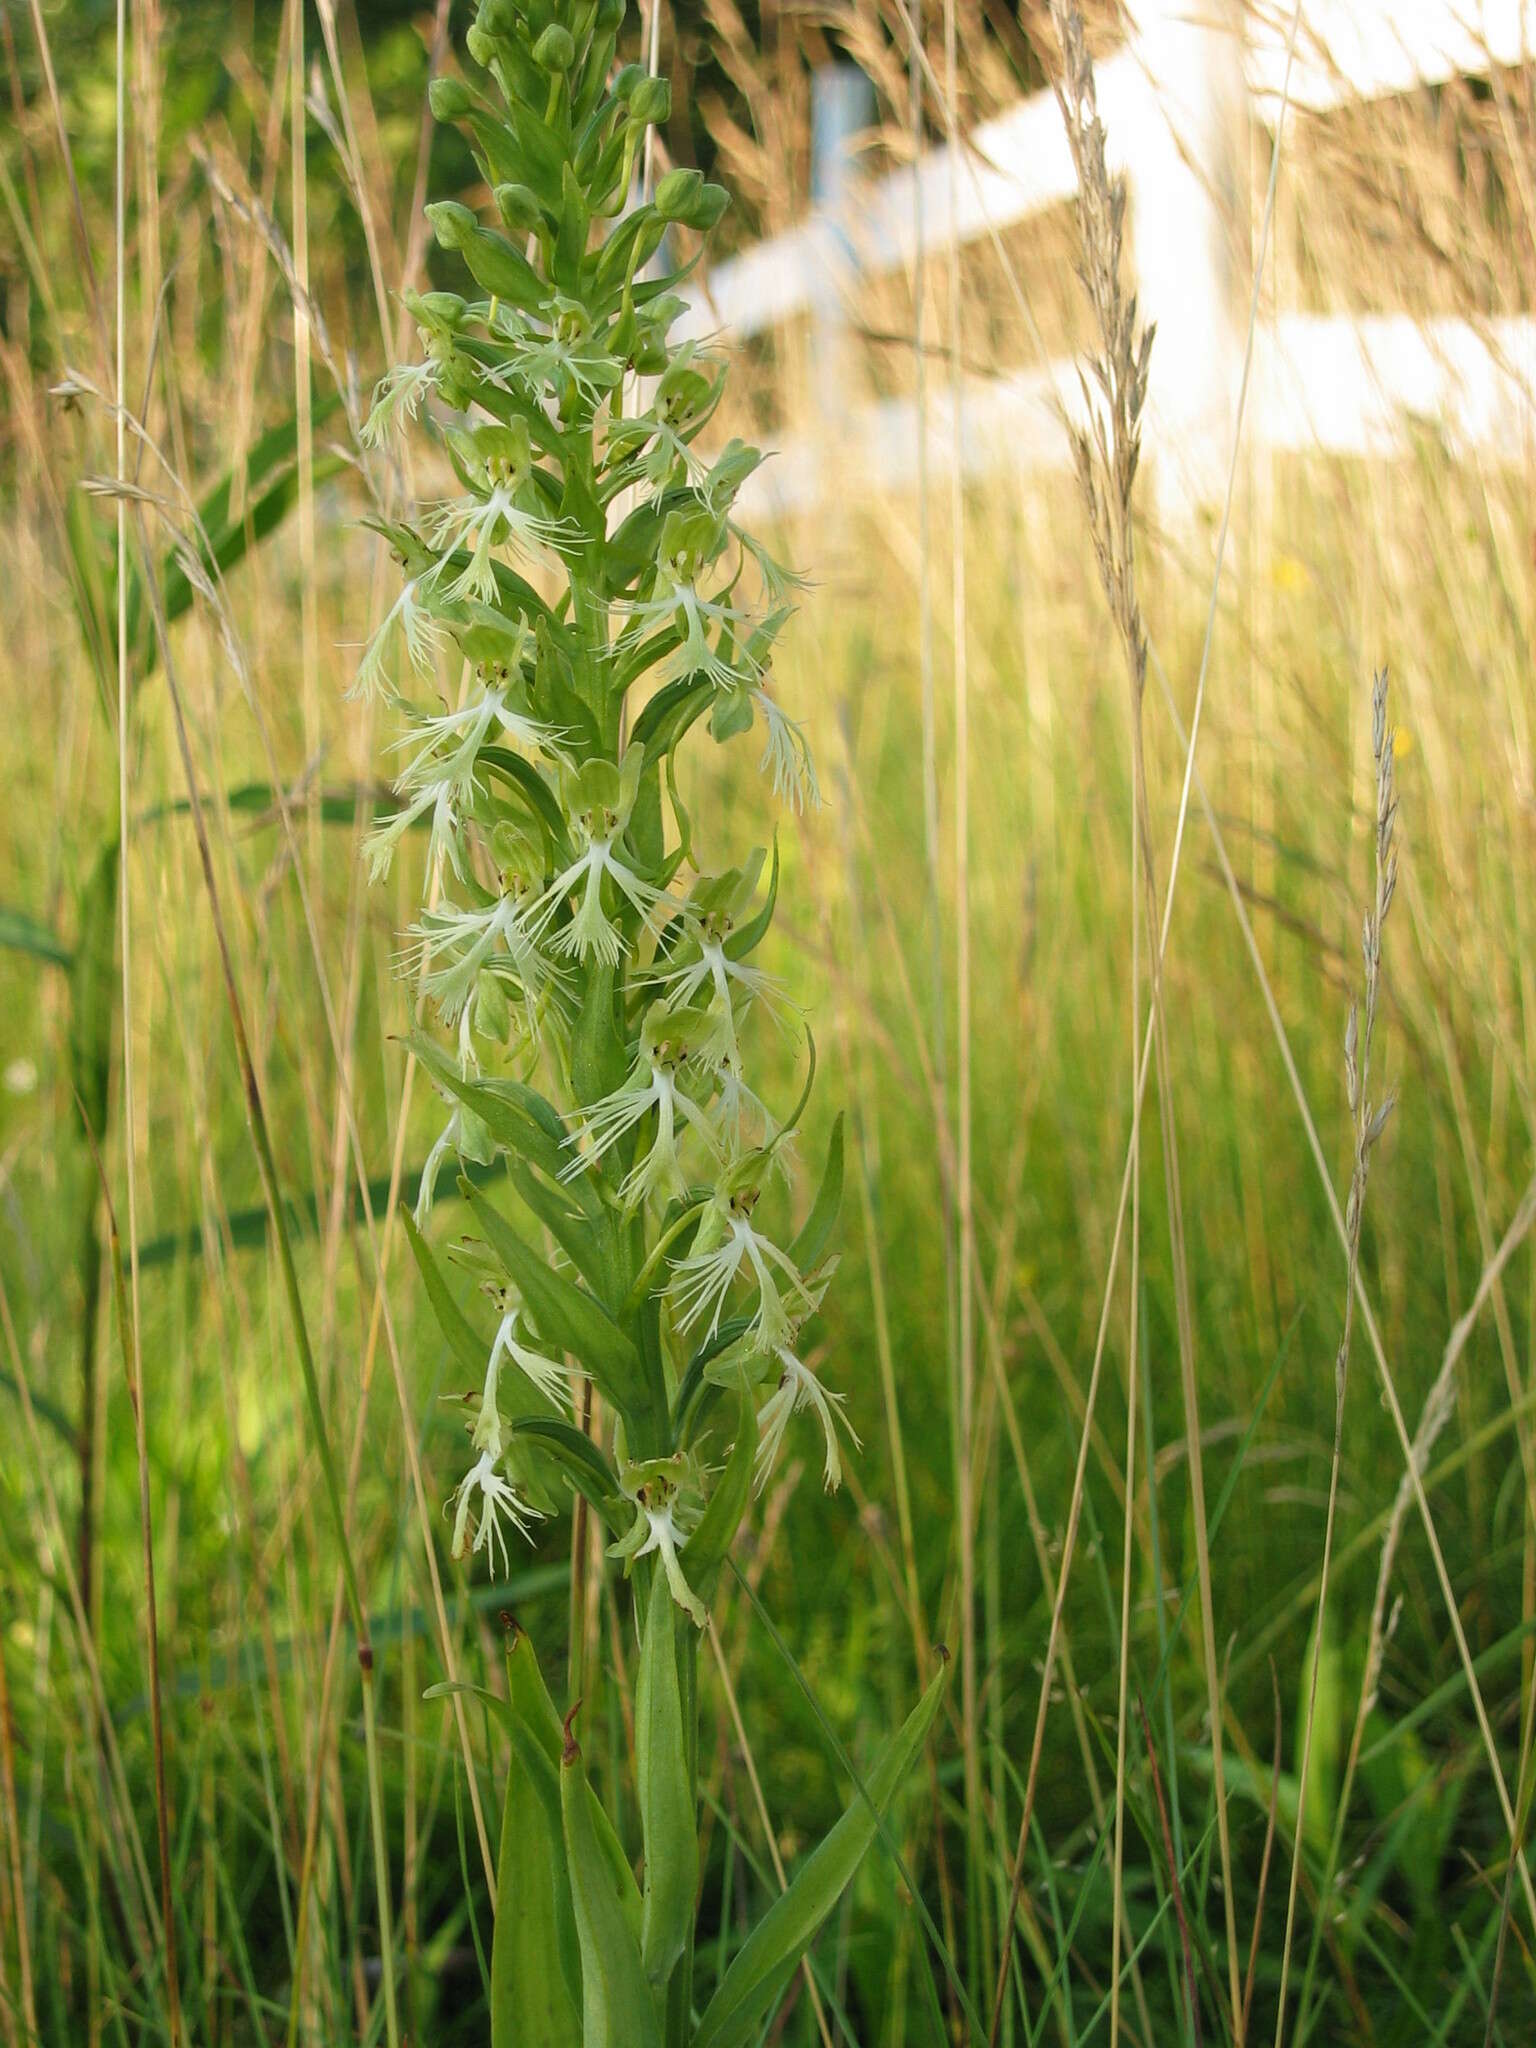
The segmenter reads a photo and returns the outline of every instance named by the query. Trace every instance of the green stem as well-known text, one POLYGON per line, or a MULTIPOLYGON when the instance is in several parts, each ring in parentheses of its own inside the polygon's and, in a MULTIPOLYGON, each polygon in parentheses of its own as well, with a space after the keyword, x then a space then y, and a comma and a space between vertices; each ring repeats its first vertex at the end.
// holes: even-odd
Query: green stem
MULTIPOLYGON (((679 1674, 687 1739, 687 1765, 695 1819, 698 1811, 698 1741, 699 1717, 698 1668, 698 1634, 690 1625, 678 1646, 681 1662, 679 1674)), ((690 1925, 683 1955, 674 1968, 669 1984, 665 2029, 667 2048, 687 2048, 692 2026, 692 1992, 696 1930, 696 1922, 690 1925)))

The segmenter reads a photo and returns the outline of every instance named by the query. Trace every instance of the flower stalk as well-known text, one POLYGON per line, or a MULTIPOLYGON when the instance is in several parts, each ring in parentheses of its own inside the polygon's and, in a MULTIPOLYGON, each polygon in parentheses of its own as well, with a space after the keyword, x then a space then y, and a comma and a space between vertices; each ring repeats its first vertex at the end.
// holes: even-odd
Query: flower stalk
POLYGON ((814 1043, 756 954, 770 931, 780 886, 777 851, 726 848, 720 817, 691 818, 676 794, 680 750, 758 732, 762 773, 791 809, 818 801, 807 736, 782 705, 772 663, 798 581, 739 520, 739 499, 762 456, 737 439, 704 447, 726 379, 715 348, 675 337, 692 249, 724 211, 726 193, 687 169, 634 185, 670 99, 667 83, 616 56, 624 0, 482 0, 467 39, 471 75, 433 84, 433 113, 465 129, 496 207, 496 225, 454 201, 426 209, 439 245, 468 272, 461 288, 402 295, 419 331, 420 360, 390 369, 376 389, 365 440, 411 431, 434 437, 456 488, 380 530, 400 562, 404 589, 367 645, 354 689, 395 709, 398 806, 367 849, 376 875, 421 831, 443 893, 412 923, 404 946, 448 1038, 416 1041, 445 1106, 410 1237, 443 1332, 473 1380, 465 1464, 447 1503, 454 1556, 495 1570, 576 1496, 573 1578, 585 1570, 584 1516, 602 1524, 608 1556, 632 1579, 640 1666, 636 1758, 646 1880, 643 1900, 587 1786, 570 1713, 562 1729, 530 1651, 514 1651, 514 1732, 492 1976, 494 2047, 743 2039, 766 2013, 842 1886, 807 1868, 818 1909, 741 1951, 695 2028, 693 1913, 697 1881, 698 1639, 740 1522, 799 1415, 820 1427, 827 1486, 842 1478, 843 1399, 804 1360, 833 1264, 828 1250, 842 1185, 840 1126, 807 1218, 792 1228, 789 1155, 814 1076, 814 1043), (476 1227, 454 1252, 495 1303, 493 1330, 461 1309, 422 1231, 455 1160, 505 1163, 522 1212, 510 1216, 461 1176, 476 1227), (809 1077, 787 1117, 749 1079, 763 1020, 803 1038, 809 1077), (429 701, 438 657, 457 651, 469 683, 453 709, 429 701), (549 1976, 548 1927, 579 1930, 534 2019, 525 1987, 549 1976))

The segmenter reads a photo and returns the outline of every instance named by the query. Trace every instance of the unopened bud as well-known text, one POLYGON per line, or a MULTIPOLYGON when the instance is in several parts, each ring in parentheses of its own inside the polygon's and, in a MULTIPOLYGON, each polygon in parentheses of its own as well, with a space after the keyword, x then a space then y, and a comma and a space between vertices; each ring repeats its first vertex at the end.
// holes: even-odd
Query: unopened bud
POLYGON ((700 233, 707 233, 716 225, 730 204, 730 194, 722 185, 705 182, 684 219, 684 225, 700 233))
POLYGON ((630 120, 637 124, 664 124, 669 117, 671 106, 670 83, 663 79, 648 74, 638 84, 629 98, 630 120))
POLYGON ((473 103, 471 94, 461 80, 441 77, 433 80, 429 88, 429 103, 434 118, 440 122, 448 123, 460 120, 469 114, 473 103))
POLYGON ((429 205, 425 210, 439 245, 446 249, 464 249, 472 242, 478 223, 472 211, 458 202, 442 201, 429 205))
POLYGON ((543 213, 536 195, 528 186, 518 183, 501 183, 494 188, 494 196, 500 217, 506 226, 515 233, 532 233, 543 225, 543 213))
POLYGON ((677 168, 665 174, 658 183, 655 194, 656 209, 663 219, 674 222, 685 220, 704 185, 702 173, 695 169, 677 168))
POLYGON ((574 40, 569 30, 559 23, 551 23, 538 37, 533 50, 534 61, 544 71, 555 74, 563 74, 571 69, 575 61, 576 52, 574 40))

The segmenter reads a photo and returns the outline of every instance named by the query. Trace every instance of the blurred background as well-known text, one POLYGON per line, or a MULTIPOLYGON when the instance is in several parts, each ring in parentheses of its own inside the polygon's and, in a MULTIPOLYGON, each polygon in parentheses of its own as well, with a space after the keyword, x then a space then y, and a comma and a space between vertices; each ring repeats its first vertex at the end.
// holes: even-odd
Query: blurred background
MULTIPOLYGON (((1005 1927, 1018 1920, 1000 2040, 1108 2039, 1117 1778, 1132 1962, 1119 2030, 1139 2043, 1274 2037, 1294 1854, 1289 2039, 1528 2041, 1536 2024, 1528 1827, 1536 1730, 1536 9, 1515 4, 1084 7, 1112 164, 1124 167, 1126 274, 1157 324, 1135 542, 1149 641, 1144 721, 1168 1055, 1147 1090, 1134 1229, 1120 1207, 1132 1121, 1132 716, 1063 421, 1084 416, 1075 356, 1089 345, 1072 175, 1044 0, 661 9, 659 64, 673 82, 665 160, 700 165, 734 195, 688 319, 734 347, 728 419, 777 452, 752 510, 812 582, 778 663, 780 689, 812 737, 824 804, 777 825, 785 865, 771 964, 808 1008, 823 1064, 806 1158, 850 1117, 842 1261, 824 1323, 828 1375, 863 1443, 841 1491, 796 1438, 737 1560, 773 1627, 738 1593, 720 1632, 778 1849, 791 1863, 847 1790, 828 1732, 866 1762, 938 1640, 974 1642, 926 1775, 899 1814, 905 1877, 877 1851, 767 2038, 881 2045, 986 2038, 1005 1927), (1395 723, 1400 877, 1386 926, 1369 1092, 1398 1106, 1372 1157, 1343 1411, 1336 1529, 1318 1629, 1354 1145, 1344 1034, 1373 895, 1372 675, 1385 665, 1395 723), (1121 1555, 1131 1515, 1129 1631, 1122 1646, 1121 1555)), ((377 2039, 381 2023, 359 1716, 349 1658, 332 1656, 337 1568, 245 1108, 189 800, 191 765, 374 1619, 394 1881, 413 2043, 484 2042, 490 1911, 475 1809, 494 1842, 504 1738, 490 1714, 470 1715, 473 1793, 447 1703, 425 1689, 456 1668, 499 1683, 500 1611, 510 1607, 559 1666, 571 1587, 569 1523, 544 1524, 507 1582, 449 1560, 441 1502, 459 1475, 454 1374, 390 1212, 442 1121, 401 1038, 413 1022, 396 936, 421 898, 425 839, 370 887, 360 845, 388 803, 384 720, 344 696, 393 572, 372 535, 354 430, 374 379, 411 344, 402 284, 456 280, 427 241, 424 197, 484 201, 467 148, 425 117, 425 86, 462 63, 469 6, 416 0, 132 0, 123 66, 125 466, 162 571, 185 762, 141 577, 130 593, 128 721, 115 659, 116 10, 106 0, 2 0, 0 62, 0 2038, 9 2043, 168 2040, 156 1883, 143 1519, 109 1238, 114 1213, 140 1326, 175 1900, 188 2038, 222 2044, 377 2039)), ((721 1930, 750 1921, 775 1890, 762 1816, 718 1685, 708 1709, 706 1915, 721 1930)), ((632 1654, 600 1557, 584 1560, 592 1755, 621 1806, 632 1654)), ((750 743, 689 766, 695 816, 776 827, 750 743)), ((435 488, 430 444, 418 438, 406 487, 435 488)))

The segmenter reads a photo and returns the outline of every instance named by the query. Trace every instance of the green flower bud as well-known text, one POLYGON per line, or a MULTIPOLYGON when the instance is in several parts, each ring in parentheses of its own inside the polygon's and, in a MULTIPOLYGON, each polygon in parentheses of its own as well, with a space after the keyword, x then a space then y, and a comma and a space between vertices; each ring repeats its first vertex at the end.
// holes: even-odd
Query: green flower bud
POLYGON ((551 23, 538 38, 533 49, 534 62, 544 71, 554 74, 563 74, 569 71, 575 62, 576 52, 574 41, 568 29, 558 23, 551 23))
POLYGON ((629 104, 636 90, 649 76, 645 67, 637 63, 631 63, 623 66, 613 81, 613 92, 621 102, 629 104))
POLYGON ((504 183, 496 186, 494 192, 495 201, 502 221, 513 233, 530 233, 540 230, 544 224, 543 212, 536 194, 528 186, 518 183, 504 183))
POLYGON ((443 201, 426 206, 425 212, 440 247, 450 250, 462 250, 471 244, 478 225, 474 212, 457 202, 443 201))
POLYGON ((647 74, 636 86, 629 98, 629 119, 636 125, 662 125, 668 120, 671 108, 671 95, 669 81, 647 74))
POLYGON ((714 183, 704 183, 688 213, 682 217, 684 225, 700 233, 707 233, 716 225, 730 204, 730 194, 724 187, 714 183))
POLYGON ((402 301, 421 327, 449 331, 457 329, 462 322, 466 309, 465 301, 458 293, 437 290, 421 295, 407 287, 401 294, 402 301))
POLYGON ((518 16, 514 0, 480 0, 475 27, 487 35, 505 38, 513 34, 517 25, 518 16))
POLYGON ((429 89, 429 104, 434 118, 443 123, 455 122, 468 116, 473 103, 471 94, 462 81, 452 78, 440 77, 433 80, 429 89))
POLYGON ((595 31, 600 36, 613 33, 622 25, 627 9, 627 0, 599 0, 595 20, 595 31))
POLYGON ((654 203, 657 211, 663 219, 672 222, 685 222, 705 184, 702 173, 695 169, 677 168, 665 174, 657 184, 654 203))

